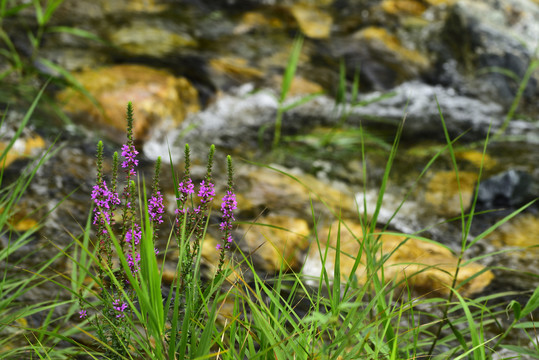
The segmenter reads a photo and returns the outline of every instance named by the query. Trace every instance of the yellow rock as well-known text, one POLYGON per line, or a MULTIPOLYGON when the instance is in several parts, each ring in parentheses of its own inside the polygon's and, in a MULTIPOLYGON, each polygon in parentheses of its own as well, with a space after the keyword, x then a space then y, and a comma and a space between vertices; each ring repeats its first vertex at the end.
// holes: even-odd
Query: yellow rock
MULTIPOLYGON (((300 76, 295 76, 292 82, 287 96, 293 97, 294 96, 313 94, 322 92, 324 90, 322 86, 314 82, 308 80, 300 76)), ((283 80, 283 75, 275 75, 272 79, 273 84, 276 88, 280 88, 283 80)))
MULTIPOLYGON (((17 139, 0 164, 0 169, 7 167, 16 160, 21 159, 27 158, 38 154, 45 149, 46 144, 42 137, 36 134, 33 134, 29 137, 25 138, 21 137, 17 139)), ((0 155, 7 147, 10 141, 0 141, 0 155)))
POLYGON ((395 15, 403 14, 407 14, 417 16, 421 15, 425 11, 427 7, 422 3, 418 1, 410 0, 384 0, 381 5, 381 8, 387 13, 395 15))
MULTIPOLYGON (((13 209, 9 215, 8 222, 12 229, 20 232, 24 232, 32 229, 37 227, 39 223, 35 220, 29 217, 28 216, 29 209, 25 209, 24 204, 20 204, 18 208, 13 209)), ((0 208, 0 214, 4 213, 5 208, 0 208)))
POLYGON ((209 61, 210 67, 217 72, 225 74, 236 81, 241 82, 246 82, 261 79, 264 75, 262 71, 255 68, 249 66, 247 60, 243 58, 233 57, 222 57, 224 58, 213 59, 209 61))
POLYGON ((238 24, 234 29, 234 34, 241 35, 246 33, 254 29, 267 27, 280 29, 284 27, 284 25, 281 19, 274 17, 269 17, 265 14, 258 12, 245 12, 238 24))
POLYGON ((417 51, 408 49, 402 45, 398 38, 394 35, 389 33, 386 29, 380 27, 370 26, 358 32, 354 35, 354 38, 367 40, 384 50, 393 54, 396 59, 396 63, 400 63, 404 61, 414 65, 420 69, 428 68, 429 63, 428 59, 423 55, 417 51), (401 61, 397 60, 401 58, 401 61))
MULTIPOLYGON (((396 284, 403 285, 405 280, 416 291, 422 293, 447 294, 456 271, 457 259, 449 250, 441 245, 418 238, 411 238, 407 239, 406 235, 388 234, 382 234, 378 241, 379 246, 375 255, 378 260, 382 255, 390 257, 385 261, 383 268, 383 277, 386 282, 392 281, 396 284)), ((346 223, 347 227, 341 224, 340 235, 340 257, 341 277, 345 282, 350 275, 356 259, 361 251, 364 240, 362 228, 359 224, 351 223, 346 223)), ((335 260, 338 226, 338 221, 331 225, 331 234, 328 239, 330 227, 325 227, 317 233, 323 255, 329 246, 325 267, 332 280, 335 260)), ((479 292, 487 286, 494 276, 490 271, 486 271, 461 287, 458 292, 466 296, 479 292)), ((307 275, 320 276, 322 265, 317 244, 313 243, 309 251, 304 269, 307 275)), ((457 278, 457 286, 470 277, 483 270, 484 266, 472 263, 460 268, 457 278)), ((369 275, 366 266, 367 256, 363 253, 358 267, 355 273, 360 284, 365 284, 369 275)), ((376 240, 379 233, 372 236, 371 241, 376 240)), ((377 275, 382 276, 381 269, 377 275)))
POLYGON ((483 168, 487 170, 492 168, 497 165, 497 161, 491 157, 487 154, 483 154, 482 152, 473 150, 469 151, 464 151, 456 152, 456 158, 465 160, 470 163, 474 165, 478 168, 480 167, 483 161, 483 168))
POLYGON ((290 10, 292 15, 296 20, 302 32, 309 37, 318 39, 329 38, 333 21, 332 17, 315 6, 308 4, 294 4, 290 10))
POLYGON ((242 203, 239 202, 244 210, 248 210, 247 206, 272 209, 280 209, 284 208, 294 211, 305 212, 310 213, 310 199, 319 204, 321 199, 328 207, 334 211, 346 213, 357 213, 353 194, 341 191, 333 187, 311 175, 305 174, 301 175, 293 174, 302 184, 289 177, 270 169, 262 168, 258 168, 254 171, 251 171, 245 175, 239 176, 238 181, 246 180, 249 184, 249 189, 243 193, 248 202, 242 203))
POLYGON ((139 140, 145 140, 151 128, 162 121, 169 121, 173 127, 182 122, 188 113, 199 111, 198 92, 185 78, 178 78, 167 72, 139 65, 118 65, 94 70, 86 71, 73 75, 102 106, 102 112, 84 95, 73 89, 66 89, 58 95, 58 99, 64 103, 64 110, 92 119, 99 126, 105 123, 118 131, 117 135, 123 140, 125 136, 126 122, 126 106, 128 101, 132 101, 134 106, 134 126, 135 138, 139 140))
MULTIPOLYGON (((427 191, 425 195, 426 202, 430 204, 435 212, 440 215, 447 216, 452 216, 460 214, 461 208, 459 190, 456 176, 454 171, 439 171, 430 180, 427 186, 427 191)), ((462 205, 466 211, 470 207, 474 190, 477 182, 478 175, 473 172, 463 172, 459 172, 460 186, 462 197, 462 205)))
MULTIPOLYGON (((455 0, 425 0, 428 4, 436 6, 441 5, 451 5, 455 3, 457 1, 455 0)), ((538 0, 533 0, 536 1, 538 0)))
POLYGON ((306 220, 277 215, 271 215, 257 219, 256 223, 265 225, 247 225, 242 227, 246 232, 244 237, 244 241, 248 248, 250 253, 257 259, 256 264, 268 272, 277 272, 282 265, 285 271, 289 269, 297 270, 301 267, 302 251, 307 249, 309 243, 307 236, 309 233, 309 228, 306 220))
POLYGON ((539 258, 539 218, 531 214, 519 214, 508 222, 504 224, 498 229, 493 232, 489 237, 494 245, 501 247, 518 247, 527 250, 525 251, 516 253, 519 257, 529 258, 534 260, 539 258))

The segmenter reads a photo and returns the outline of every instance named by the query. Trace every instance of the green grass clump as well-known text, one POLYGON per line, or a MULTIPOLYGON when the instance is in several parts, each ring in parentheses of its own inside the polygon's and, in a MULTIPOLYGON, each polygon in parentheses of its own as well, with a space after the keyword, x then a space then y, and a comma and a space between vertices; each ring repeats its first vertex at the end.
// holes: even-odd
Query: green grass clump
MULTIPOLYGON (((332 269, 326 269, 329 248, 322 246, 316 230, 317 216, 313 209, 312 246, 317 247, 322 261, 320 275, 314 279, 304 276, 301 271, 292 273, 285 263, 276 275, 263 277, 251 262, 250 254, 244 254, 238 249, 235 257, 225 261, 225 252, 230 246, 230 226, 224 226, 223 242, 218 246, 221 254, 215 277, 205 282, 201 275, 201 247, 206 238, 212 191, 204 186, 211 182, 212 149, 209 156, 208 171, 199 191, 201 215, 188 209, 195 209, 194 186, 190 178, 189 148, 186 146, 186 164, 183 178, 174 180, 177 190, 177 218, 173 221, 166 252, 176 238, 176 247, 180 255, 176 268, 176 279, 166 297, 161 280, 163 270, 154 246, 156 227, 155 197, 158 192, 156 174, 150 202, 144 186, 128 188, 131 195, 139 192, 137 220, 129 209, 118 236, 111 224, 104 222, 110 244, 110 254, 100 257, 98 244, 92 249, 88 226, 72 258, 78 269, 73 278, 79 287, 77 298, 95 319, 83 324, 85 331, 96 331, 95 349, 84 347, 85 351, 99 357, 114 359, 157 358, 180 359, 405 359, 419 358, 440 359, 490 359, 504 349, 523 357, 539 354, 539 347, 534 341, 534 325, 531 315, 539 306, 539 289, 535 290, 526 304, 516 303, 504 304, 502 297, 510 294, 492 294, 473 299, 462 296, 458 289, 483 273, 485 269, 457 283, 460 268, 489 254, 466 260, 465 255, 472 246, 530 205, 524 206, 472 239, 470 234, 477 194, 469 211, 461 204, 461 248, 447 296, 416 297, 410 282, 399 283, 384 275, 385 264, 393 253, 381 254, 380 232, 375 228, 400 140, 401 126, 392 145, 374 209, 369 209, 366 202, 359 204, 358 218, 363 228, 363 235, 357 237, 358 253, 349 255, 341 250, 341 233, 348 225, 334 212, 339 224, 335 230, 337 239, 332 269), (135 272, 126 234, 140 221, 139 261, 135 272), (507 344, 505 339, 516 331, 522 332, 534 346, 507 344), (345 255, 355 260, 347 276, 341 278, 341 260, 345 255), (366 266, 366 283, 359 283, 356 272, 359 266, 366 266), (91 287, 81 281, 96 268, 98 276, 92 275, 91 287), (126 307, 120 311, 114 303, 120 293, 126 307), (511 316, 512 324, 503 327, 500 316, 511 316), (119 265, 105 259, 119 258, 119 265)), ((458 170, 454 149, 455 139, 451 139, 445 129, 446 145, 427 165, 420 178, 443 152, 448 152, 456 174, 458 170)), ((231 166, 229 162, 229 191, 232 191, 231 166)), ((420 234, 409 234, 402 243, 420 234)), ((485 155, 489 140, 487 136, 483 151, 485 155)), ((362 156, 365 161, 366 151, 362 147, 362 156)), ((101 219, 106 217, 101 206, 101 219)), ((124 151, 133 151, 128 144, 124 151)), ((298 181, 291 174, 282 173, 298 181)))

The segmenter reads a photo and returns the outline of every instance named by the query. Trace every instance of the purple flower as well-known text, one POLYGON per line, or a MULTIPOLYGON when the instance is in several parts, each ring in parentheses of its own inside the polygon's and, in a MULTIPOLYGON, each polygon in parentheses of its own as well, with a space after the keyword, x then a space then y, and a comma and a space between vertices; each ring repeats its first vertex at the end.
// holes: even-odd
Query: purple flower
POLYGON ((87 317, 87 311, 85 310, 80 310, 79 313, 79 318, 83 319, 87 317))
POLYGON ((201 198, 201 203, 204 204, 208 203, 212 201, 214 196, 215 196, 214 184, 210 183, 212 182, 207 182, 207 185, 204 179, 200 185, 198 196, 201 198))
POLYGON ((176 200, 185 200, 188 195, 194 193, 194 184, 193 184, 191 179, 190 178, 185 181, 186 182, 181 182, 178 187, 179 192, 183 195, 184 199, 180 198, 176 200))
MULTIPOLYGON (((236 195, 232 191, 228 190, 226 194, 223 198, 221 206, 221 210, 223 214, 222 218, 222 222, 220 224, 220 230, 225 233, 223 234, 224 248, 229 250, 232 242, 233 242, 233 238, 230 234, 230 230, 232 230, 232 223, 235 219, 233 212, 237 207, 236 195)), ((221 249, 221 245, 218 245, 217 250, 221 249)))
POLYGON ((134 175, 132 176, 136 175, 136 171, 133 169, 138 165, 138 161, 136 158, 136 156, 139 152, 135 149, 134 145, 130 145, 124 144, 122 147, 122 151, 121 155, 126 158, 126 160, 122 162, 121 166, 128 169, 128 174, 129 176, 134 175))
MULTIPOLYGON (((95 225, 99 224, 104 225, 105 223, 110 224, 112 216, 113 216, 112 211, 116 205, 120 204, 120 200, 118 194, 109 190, 105 181, 101 184, 94 185, 91 197, 94 201, 96 208, 94 208, 94 217, 93 224, 95 225)), ((107 229, 102 229, 102 233, 105 234, 107 229)))
POLYGON ((148 206, 148 210, 151 220, 158 223, 159 224, 163 223, 162 215, 164 212, 163 197, 159 190, 158 192, 157 190, 156 195, 152 196, 149 200, 148 206))
POLYGON ((131 245, 129 246, 138 245, 141 239, 141 234, 142 236, 141 230, 139 225, 135 223, 131 229, 130 229, 126 232, 125 241, 131 245))
POLYGON ((221 210, 223 214, 223 222, 221 225, 222 231, 227 225, 231 225, 231 222, 235 220, 233 213, 233 210, 237 209, 237 205, 236 196, 232 191, 227 191, 227 194, 223 198, 221 206, 221 210))
POLYGON ((140 253, 135 253, 135 257, 133 257, 132 253, 128 253, 126 257, 129 267, 133 275, 138 272, 139 268, 140 269, 138 264, 140 261, 140 253))
POLYGON ((113 307, 118 313, 116 316, 116 318, 122 318, 125 316, 124 312, 125 310, 128 306, 128 304, 124 302, 120 303, 120 300, 117 299, 113 301, 113 307))

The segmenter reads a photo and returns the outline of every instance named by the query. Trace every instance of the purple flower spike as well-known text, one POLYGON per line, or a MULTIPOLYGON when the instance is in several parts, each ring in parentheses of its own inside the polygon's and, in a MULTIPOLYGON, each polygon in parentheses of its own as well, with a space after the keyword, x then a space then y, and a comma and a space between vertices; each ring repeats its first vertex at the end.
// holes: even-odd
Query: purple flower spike
POLYGON ((198 196, 202 199, 199 201, 203 204, 208 203, 212 201, 214 196, 215 196, 214 184, 210 183, 212 182, 207 182, 207 185, 204 179, 200 185, 198 196))
POLYGON ((138 166, 138 161, 136 158, 136 156, 139 152, 135 149, 134 145, 130 145, 124 144, 122 147, 122 151, 121 155, 126 158, 126 160, 122 162, 121 166, 128 169, 128 174, 134 176, 136 175, 135 167, 138 166))
POLYGON ((164 212, 163 198, 162 194, 158 191, 157 191, 155 196, 152 196, 149 200, 148 206, 148 210, 151 220, 158 223, 159 224, 163 223, 162 215, 164 212))
MULTIPOLYGON (((113 216, 112 211, 116 205, 120 204, 120 200, 118 194, 109 190, 105 181, 101 184, 94 185, 91 197, 93 199, 96 206, 94 209, 94 217, 93 224, 95 225, 100 224, 104 226, 106 223, 110 225, 112 216, 113 216)), ((107 229, 103 228, 101 233, 105 234, 107 229)))
POLYGON ((84 319, 87 317, 87 311, 85 310, 80 310, 79 313, 79 318, 84 319))
MULTIPOLYGON (((221 206, 221 210, 223 214, 222 218, 222 222, 220 224, 220 231, 224 232, 223 239, 225 249, 230 249, 233 239, 230 233, 232 229, 232 223, 235 219, 233 212, 237 207, 236 195, 231 191, 229 189, 223 199, 221 206)), ((217 248, 217 250, 223 249, 220 245, 217 248)))

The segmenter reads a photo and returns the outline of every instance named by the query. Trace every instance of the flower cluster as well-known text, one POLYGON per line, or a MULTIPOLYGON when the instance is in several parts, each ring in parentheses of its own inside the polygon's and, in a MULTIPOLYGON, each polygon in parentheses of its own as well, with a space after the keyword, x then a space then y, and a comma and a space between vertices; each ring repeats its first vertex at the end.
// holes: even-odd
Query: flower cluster
POLYGON ((138 161, 135 156, 139 153, 132 144, 124 144, 122 147, 122 151, 121 155, 126 158, 126 160, 122 162, 121 166, 123 167, 121 168, 127 168, 128 174, 130 176, 135 176, 136 174, 135 167, 138 166, 138 161))
POLYGON ((141 229, 138 224, 134 223, 132 228, 127 230, 125 237, 125 241, 128 245, 128 253, 126 254, 126 258, 132 274, 135 274, 139 269, 140 254, 137 250, 137 246, 140 242, 142 235, 141 229))
MULTIPOLYGON (((193 180, 189 178, 182 182, 180 183, 178 189, 182 196, 183 195, 185 197, 189 196, 189 195, 194 193, 194 185, 192 181, 193 180)), ((180 199, 178 200, 182 200, 184 199, 180 199)))
POLYGON ((160 191, 157 191, 156 194, 151 197, 148 202, 148 212, 150 217, 153 222, 155 222, 159 224, 163 223, 162 215, 164 212, 163 197, 160 191))
POLYGON ((120 200, 117 193, 109 190, 105 181, 100 184, 94 185, 93 190, 91 196, 96 206, 94 209, 94 216, 93 225, 102 225, 103 227, 101 230, 102 234, 106 234, 106 229, 104 226, 105 222, 110 225, 113 214, 113 210, 116 206, 120 204, 120 200))
POLYGON ((122 302, 121 300, 117 299, 113 301, 112 306, 113 304, 113 309, 117 312, 116 317, 117 318, 123 318, 125 315, 124 311, 127 309, 128 305, 126 302, 122 302))
MULTIPOLYGON (((236 195, 229 189, 226 194, 223 198, 221 206, 222 217, 222 221, 220 224, 220 229, 224 234, 223 238, 224 242, 224 248, 230 249, 230 244, 234 241, 230 233, 232 229, 232 223, 235 219, 233 212, 237 207, 236 195)), ((221 244, 219 244, 215 247, 219 250, 221 249, 221 244)))
POLYGON ((214 184, 210 182, 206 182, 206 180, 203 180, 200 185, 199 190, 198 197, 199 195, 201 204, 206 204, 212 201, 214 196, 215 196, 214 184))
MULTIPOLYGON (((178 187, 178 191, 181 196, 175 200, 179 200, 182 205, 181 207, 175 210, 176 214, 191 214, 196 216, 205 210, 205 209, 214 198, 215 194, 214 184, 207 180, 202 180, 199 186, 199 190, 197 194, 200 199, 200 205, 192 209, 182 206, 186 203, 189 196, 190 195, 195 193, 195 187, 190 177, 181 182, 178 187)), ((180 225, 179 219, 177 217, 177 225, 180 225)))

